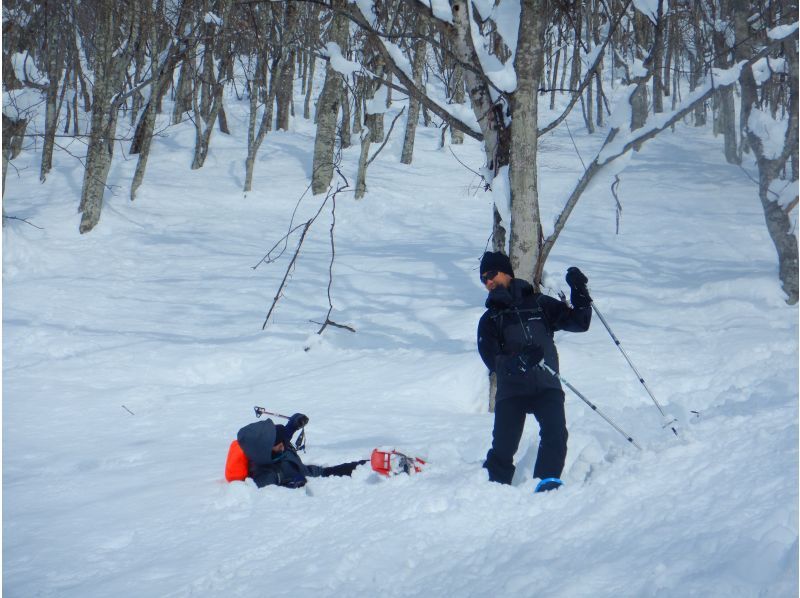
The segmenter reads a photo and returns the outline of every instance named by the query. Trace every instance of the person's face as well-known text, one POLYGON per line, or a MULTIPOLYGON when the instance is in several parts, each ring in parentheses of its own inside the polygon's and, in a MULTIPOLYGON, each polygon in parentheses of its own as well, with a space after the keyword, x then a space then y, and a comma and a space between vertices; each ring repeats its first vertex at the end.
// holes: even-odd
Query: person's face
POLYGON ((273 454, 277 454, 283 452, 284 452, 285 448, 284 443, 281 441, 272 447, 272 452, 273 454))
POLYGON ((482 273, 481 278, 483 280, 487 290, 491 291, 499 287, 508 288, 513 277, 503 272, 495 271, 490 271, 488 272, 482 273))

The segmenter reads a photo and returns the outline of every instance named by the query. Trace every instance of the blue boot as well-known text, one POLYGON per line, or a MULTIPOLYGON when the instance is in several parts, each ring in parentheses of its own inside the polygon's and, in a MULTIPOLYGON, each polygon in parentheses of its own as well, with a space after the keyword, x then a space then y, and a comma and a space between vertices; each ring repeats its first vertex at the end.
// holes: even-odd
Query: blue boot
POLYGON ((563 481, 558 478, 545 478, 538 483, 536 487, 534 492, 537 493, 545 492, 558 489, 559 487, 563 485, 563 481))

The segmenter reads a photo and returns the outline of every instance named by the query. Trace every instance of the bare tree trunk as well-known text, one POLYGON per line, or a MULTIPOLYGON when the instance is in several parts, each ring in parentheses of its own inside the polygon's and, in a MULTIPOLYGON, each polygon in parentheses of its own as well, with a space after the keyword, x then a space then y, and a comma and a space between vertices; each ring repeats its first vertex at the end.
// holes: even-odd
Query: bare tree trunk
POLYGON ((588 134, 592 134, 595 132, 594 123, 594 115, 593 92, 593 83, 592 85, 593 78, 590 78, 589 82, 586 88, 586 100, 581 99, 581 103, 583 108, 584 119, 588 134))
POLYGON ((6 176, 9 162, 19 154, 21 148, 28 122, 26 119, 14 119, 4 114, 2 116, 2 128, 3 132, 2 139, 2 152, 3 156, 2 169, 2 189, 4 194, 6 176))
POLYGON ((577 3, 571 6, 573 13, 574 30, 575 37, 573 46, 573 50, 570 74, 569 89, 574 91, 578 87, 581 77, 581 48, 582 28, 583 22, 581 16, 581 3, 577 3))
POLYGON ((553 61, 550 84, 551 87, 550 92, 550 111, 555 109, 556 92, 560 58, 562 53, 563 37, 562 29, 559 26, 557 45, 553 61))
POLYGON ((150 99, 142 115, 134 142, 137 143, 136 152, 131 151, 130 153, 134 154, 138 153, 138 159, 136 169, 132 180, 130 192, 130 200, 134 202, 138 189, 142 183, 146 169, 157 115, 156 108, 157 103, 150 99))
MULTIPOLYGON (((384 138, 384 110, 377 112, 368 113, 365 119, 371 137, 370 141, 376 143, 382 142, 384 138)), ((382 58, 377 56, 372 70, 380 77, 385 73, 385 67, 382 58)), ((367 96, 370 100, 374 98, 374 95, 380 87, 380 84, 375 82, 368 83, 368 91, 367 96)), ((390 90, 390 88, 386 90, 387 94, 387 104, 390 90)))
POLYGON ((199 93, 193 97, 193 108, 204 119, 208 121, 211 113, 214 94, 213 89, 214 83, 217 79, 215 71, 214 50, 214 38, 215 28, 212 22, 208 21, 202 26, 205 30, 205 40, 202 54, 201 69, 201 76, 195 79, 194 87, 199 93))
MULTIPOLYGON (((793 41, 784 45, 787 61, 789 65, 790 89, 789 93, 788 122, 781 154, 777 156, 769 156, 765 153, 762 139, 753 131, 746 126, 749 145, 755 154, 759 173, 759 196, 764 212, 767 229, 774 244, 778 255, 779 276, 789 304, 793 305, 798 302, 798 247, 795 226, 790 215, 790 209, 797 209, 797 195, 793 206, 785 207, 779 203, 771 189, 772 183, 779 178, 782 170, 798 145, 798 59, 796 47, 793 41)), ((742 97, 757 102, 756 84, 751 69, 746 68, 741 79, 742 97)), ((752 103, 746 110, 748 116, 756 106, 752 103)), ((794 183, 795 195, 797 188, 796 177, 794 183)))
POLYGON ((595 75, 596 91, 596 124, 600 127, 604 127, 604 106, 603 102, 604 94, 602 83, 601 67, 599 66, 595 75))
POLYGON ((502 218, 495 203, 493 206, 492 251, 497 252, 506 253, 506 229, 503 225, 502 218))
MULTIPOLYGON (((743 70, 741 77, 741 90, 740 117, 738 130, 740 142, 737 156, 740 163, 743 153, 749 153, 747 125, 752 109, 759 101, 757 88, 752 69, 748 68, 743 70)), ((732 0, 733 23, 735 35, 735 46, 734 53, 735 61, 746 60, 754 53, 754 42, 748 23, 749 9, 749 2, 741 0, 732 0)))
POLYGON ((182 122, 183 114, 192 110, 193 87, 192 82, 194 78, 194 67, 192 63, 195 57, 188 57, 182 61, 178 79, 175 89, 175 96, 172 120, 173 125, 182 122))
POLYGON ((352 119, 352 133, 361 135, 363 123, 362 116, 363 98, 365 86, 366 83, 363 77, 359 77, 354 87, 352 119))
MULTIPOLYGON (((188 39, 179 39, 178 43, 170 42, 168 46, 163 53, 163 62, 153 66, 157 67, 157 72, 151 84, 151 94, 140 119, 128 154, 134 155, 138 154, 138 159, 131 185, 130 196, 131 201, 135 200, 136 194, 143 181, 147 165, 159 107, 162 99, 171 84, 176 66, 184 55, 187 47, 188 39)), ((159 48, 158 44, 162 38, 159 34, 158 28, 154 23, 150 32, 150 42, 154 48, 159 48)), ((184 33, 185 21, 183 17, 185 13, 183 11, 176 27, 177 32, 184 33)))
POLYGON ((543 27, 542 0, 522 0, 518 40, 514 64, 517 75, 517 88, 513 95, 513 124, 511 132, 510 163, 509 173, 511 193, 511 233, 509 257, 518 276, 532 282, 537 289, 541 281, 536 279, 534 275, 541 248, 542 234, 538 201, 537 175, 538 113, 538 92, 543 70, 542 31, 543 27))
MULTIPOLYGON (((715 133, 722 133, 724 141, 724 154, 729 164, 740 164, 741 160, 739 155, 736 131, 737 129, 735 111, 734 91, 729 85, 718 91, 714 97, 716 109, 714 127, 715 133)), ((730 50, 725 38, 726 34, 724 30, 714 30, 713 36, 715 55, 715 66, 722 68, 728 68, 732 65, 729 58, 730 50)))
MULTIPOLYGON (((584 112, 585 123, 589 134, 593 134, 595 130, 594 126, 593 101, 593 86, 592 84, 593 78, 589 76, 589 82, 586 88, 586 98, 584 112)), ((591 2, 586 11, 586 47, 589 52, 593 38, 593 28, 592 23, 596 8, 591 2)), ((582 101, 582 106, 584 105, 582 101)))
MULTIPOLYGON (((275 50, 272 40, 257 36, 257 59, 253 77, 249 82, 249 107, 247 156, 245 163, 245 178, 243 190, 246 193, 252 190, 252 184, 257 153, 267 133, 272 130, 274 107, 279 83, 281 64, 281 48, 275 50), (263 103, 263 109, 259 120, 258 113, 263 103)), ((275 24, 274 16, 276 12, 275 8, 262 5, 250 13, 256 30, 268 30, 271 24, 275 24)), ((306 84, 306 91, 310 94, 314 60, 309 52, 311 74, 306 84)), ((316 15, 319 10, 311 6, 312 12, 316 15)))
POLYGON ((735 102, 733 90, 729 88, 726 88, 719 92, 716 98, 717 104, 717 108, 715 128, 723 135, 724 145, 724 152, 727 162, 731 164, 740 164, 741 162, 739 154, 736 133, 735 102))
MULTIPOLYGON (((336 127, 342 94, 341 92, 342 84, 341 75, 337 72, 327 62, 325 81, 317 104, 317 129, 315 140, 312 174, 312 192, 316 194, 323 193, 328 189, 333 177, 333 159, 336 135, 336 127)), ((330 40, 338 44, 341 50, 345 52, 348 39, 348 22, 345 17, 340 14, 335 14, 331 21, 329 32, 330 40)), ((334 0, 333 9, 343 8, 346 0, 334 0)))
POLYGON ((59 79, 56 73, 56 79, 51 76, 47 91, 45 95, 45 118, 41 164, 40 171, 40 181, 45 182, 47 175, 52 168, 53 153, 55 144, 55 138, 58 121, 58 95, 59 79))
POLYGON ((308 39, 306 38, 303 48, 298 49, 298 59, 300 66, 301 94, 305 97, 307 90, 309 63, 311 60, 310 52, 305 49, 308 47, 308 39))
MULTIPOLYGON (((279 60, 275 59, 272 68, 268 70, 264 62, 265 57, 260 54, 256 68, 256 78, 251 81, 249 103, 250 107, 248 127, 248 151, 245 166, 246 171, 245 175, 244 192, 251 192, 256 155, 266 135, 272 128, 273 105, 276 91, 275 79, 279 60), (259 107, 259 98, 267 85, 266 78, 267 72, 272 73, 271 82, 268 89, 264 95, 266 99, 260 122, 256 131, 256 126, 259 107)), ((262 48, 262 54, 266 51, 262 48)))
POLYGON ((221 103, 219 108, 217 121, 218 123, 218 127, 221 133, 229 135, 230 131, 228 126, 227 115, 225 110, 224 103, 221 103))
MULTIPOLYGON (((413 96, 409 98, 409 108, 401 157, 401 163, 406 164, 412 164, 414 143, 417 125, 419 120, 420 102, 413 96)), ((416 32, 420 34, 420 38, 413 45, 413 51, 412 74, 415 85, 420 89, 422 86, 422 80, 427 44, 424 38, 421 37, 427 27, 422 18, 417 18, 416 32)))
POLYGON ((310 120, 311 116, 310 108, 312 96, 314 75, 315 73, 316 59, 310 52, 308 55, 308 59, 310 63, 308 69, 309 69, 308 80, 306 86, 306 93, 304 99, 304 104, 303 115, 305 119, 310 120))
MULTIPOLYGON (((672 10, 668 8, 667 40, 665 44, 666 54, 664 61, 663 75, 664 83, 664 96, 677 95, 671 92, 673 66, 673 59, 676 64, 675 71, 677 75, 678 69, 678 59, 676 50, 679 50, 678 44, 680 31, 678 17, 672 10)), ((672 106, 676 104, 673 98, 672 106)))
MULTIPOLYGON (((453 74, 451 78, 451 87, 452 85, 451 96, 454 103, 459 104, 465 103, 464 78, 462 66, 456 65, 453 70, 453 74)), ((464 133, 452 126, 450 128, 450 139, 452 144, 457 145, 463 144, 464 140, 464 133)))
MULTIPOLYGON (((502 113, 502 106, 494 104, 490 90, 483 79, 469 69, 464 69, 464 79, 467 92, 470 98, 471 105, 482 133, 488 171, 496 173, 502 166, 509 164, 510 132, 506 126, 502 113)), ((477 55, 473 43, 467 0, 451 0, 451 5, 455 30, 452 39, 453 51, 460 60, 469 65, 477 55)))
POLYGON ((566 77, 570 63, 569 54, 569 48, 565 40, 563 49, 563 53, 564 57, 562 63, 562 71, 561 71, 559 87, 560 89, 564 89, 566 84, 566 77))
POLYGON ((777 251, 779 266, 779 278, 782 283, 782 287, 787 296, 786 302, 791 305, 798 304, 798 252, 797 237, 793 231, 794 227, 790 215, 780 204, 769 197, 769 186, 773 179, 769 175, 760 173, 759 188, 759 196, 763 208, 768 231, 777 251))
MULTIPOLYGON (((641 128, 647 119, 648 111, 648 101, 647 78, 634 75, 629 82, 636 82, 637 86, 636 90, 631 99, 631 130, 635 130, 641 128)), ((650 20, 637 13, 634 17, 634 27, 633 25, 634 43, 633 56, 643 58, 643 64, 647 62, 646 57, 643 56, 642 49, 645 45, 644 39, 645 33, 644 26, 649 26, 650 20), (648 25, 636 25, 643 22, 648 25)))
MULTIPOLYGON (((81 202, 79 211, 83 213, 79 229, 81 234, 91 231, 99 222, 106 183, 113 156, 114 134, 116 128, 117 116, 116 112, 110 114, 110 102, 101 100, 98 94, 93 94, 94 99, 91 125, 92 129, 84 174, 81 202)), ((95 89, 99 86, 95 82, 95 89)))
POLYGON ((347 85, 342 85, 342 96, 341 105, 342 115, 340 123, 340 148, 345 149, 351 147, 351 117, 350 100, 347 85))
MULTIPOLYGON (((256 132, 256 127, 258 111, 258 99, 259 95, 258 80, 251 81, 249 96, 249 102, 248 137, 248 147, 245 165, 245 179, 243 191, 246 193, 251 191, 255 160, 257 152, 257 145, 261 145, 259 137, 263 131, 266 135, 266 128, 263 121, 263 113, 261 124, 256 132)), ((261 58, 259 56, 257 70, 260 70, 261 58)))
MULTIPOLYGON (((704 73, 704 63, 702 53, 695 52, 690 55, 691 73, 690 71, 689 88, 693 92, 703 79, 704 73)), ((701 23, 701 10, 698 4, 693 10, 692 18, 693 34, 693 39, 695 48, 701 48, 703 43, 701 23)), ((706 102, 698 103, 698 104, 693 114, 694 118, 694 125, 697 127, 705 126, 707 119, 707 113, 706 102)))
POLYGON ((64 63, 64 46, 61 35, 64 26, 63 17, 59 9, 61 3, 56 0, 44 0, 45 23, 45 51, 48 80, 48 84, 45 96, 45 122, 40 173, 40 181, 45 182, 47 174, 51 171, 59 109, 58 95, 64 63))
POLYGON ((276 130, 289 130, 290 117, 293 111, 294 82, 296 53, 296 45, 293 40, 297 32, 299 20, 299 5, 295 2, 285 2, 283 40, 281 51, 281 62, 278 86, 276 96, 277 109, 276 114, 276 130))
POLYGON ((365 127, 361 134, 361 146, 357 172, 355 194, 355 199, 359 200, 363 198, 366 192, 366 178, 367 164, 370 146, 371 146, 371 136, 368 129, 365 127))
POLYGON ((232 75, 233 53, 231 41, 232 33, 232 18, 233 0, 220 0, 216 5, 218 21, 204 19, 204 44, 202 80, 194 82, 192 98, 193 121, 195 126, 195 148, 191 169, 198 169, 203 166, 208 155, 211 136, 218 119, 223 112, 225 84, 232 75))
POLYGON ((79 210, 82 214, 79 230, 81 234, 91 231, 99 221, 108 174, 112 161, 120 96, 125 84, 126 73, 132 57, 132 42, 136 38, 139 22, 135 17, 138 6, 136 1, 124 6, 103 2, 97 4, 97 28, 95 38, 94 77, 90 135, 79 210), (126 16, 130 21, 125 40, 117 39, 126 16))
POLYGON ((195 139, 195 147, 193 161, 191 167, 192 170, 202 168, 208 155, 210 140, 218 115, 223 103, 224 82, 216 82, 214 86, 215 95, 210 98, 208 117, 204 117, 198 101, 198 93, 194 93, 194 114, 195 130, 196 134, 195 139))
POLYGON ((659 113, 663 112, 663 98, 664 94, 663 75, 664 33, 666 20, 664 16, 664 0, 658 0, 656 23, 655 26, 651 68, 652 72, 652 89, 653 113, 659 113))

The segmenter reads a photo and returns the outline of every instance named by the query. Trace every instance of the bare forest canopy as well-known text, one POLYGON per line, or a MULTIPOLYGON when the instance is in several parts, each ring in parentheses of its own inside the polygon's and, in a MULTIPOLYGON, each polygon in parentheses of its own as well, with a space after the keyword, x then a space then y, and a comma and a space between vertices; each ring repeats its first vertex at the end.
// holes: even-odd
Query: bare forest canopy
POLYGON ((713 128, 731 168, 747 165, 754 171, 753 195, 763 206, 765 222, 777 251, 779 275, 790 304, 798 301, 797 250, 798 110, 797 3, 786 0, 590 0, 583 2, 532 0, 33 0, 8 0, 3 3, 3 182, 11 161, 26 147, 41 149, 41 181, 45 183, 55 160, 80 160, 83 172, 80 233, 89 233, 99 222, 115 148, 137 157, 137 166, 129 187, 132 201, 145 176, 151 145, 158 142, 158 127, 190 120, 196 132, 191 169, 203 168, 214 133, 229 134, 224 103, 234 97, 250 102, 243 191, 250 191, 259 147, 270 130, 288 129, 290 118, 316 119, 311 188, 318 195, 335 188, 337 154, 359 136, 361 155, 355 189, 356 198, 365 196, 367 166, 398 120, 383 122, 393 98, 406 100, 402 162, 412 164, 416 125, 441 127, 441 143, 461 144, 465 135, 481 141, 486 154, 482 172, 489 188, 498 176, 508 181, 506 197, 495 193, 495 222, 487 222, 495 248, 508 252, 518 273, 538 284, 549 253, 588 183, 608 165, 678 123, 713 128), (603 136, 604 141, 556 212, 560 213, 552 232, 541 227, 537 186, 537 149, 540 136, 563 124, 572 110, 582 113, 584 128, 575 134, 603 136), (85 154, 65 149, 64 138, 81 139, 85 154), (543 123, 544 112, 556 116, 543 123))

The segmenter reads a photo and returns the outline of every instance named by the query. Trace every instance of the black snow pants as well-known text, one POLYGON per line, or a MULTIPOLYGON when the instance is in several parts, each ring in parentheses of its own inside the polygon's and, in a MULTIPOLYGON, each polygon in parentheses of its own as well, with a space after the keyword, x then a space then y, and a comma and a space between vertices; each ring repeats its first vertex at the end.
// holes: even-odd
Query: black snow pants
POLYGON ((484 467, 488 470, 490 480, 510 485, 515 471, 514 456, 517 451, 524 427, 526 414, 534 414, 540 428, 540 442, 533 477, 541 479, 552 478, 560 478, 566 458, 568 433, 566 426, 564 406, 565 397, 563 391, 558 389, 550 389, 536 395, 511 397, 496 402, 492 447, 488 452, 484 467))

